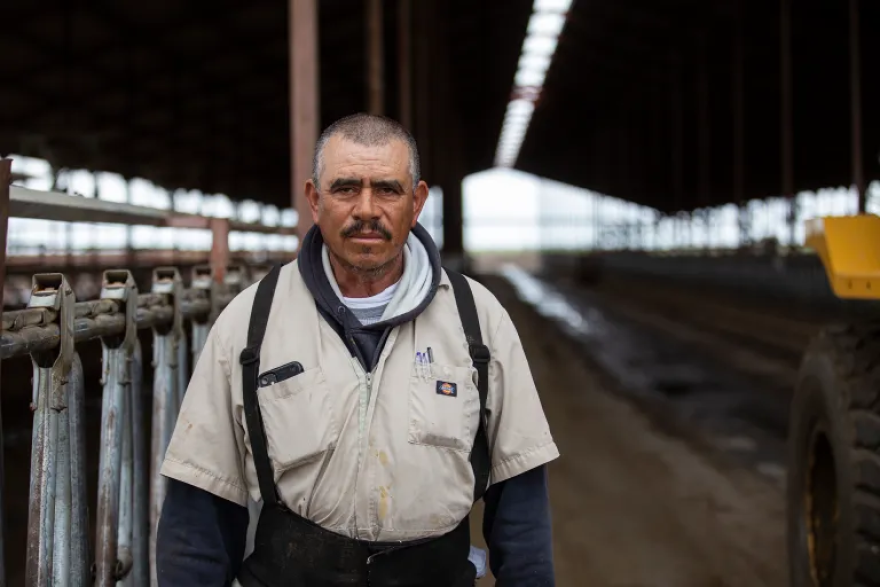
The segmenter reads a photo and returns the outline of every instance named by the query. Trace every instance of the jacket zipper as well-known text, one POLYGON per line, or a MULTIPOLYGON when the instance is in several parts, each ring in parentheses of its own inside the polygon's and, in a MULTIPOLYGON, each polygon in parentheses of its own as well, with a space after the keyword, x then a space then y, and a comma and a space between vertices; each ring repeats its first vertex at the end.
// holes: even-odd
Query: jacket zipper
MULTIPOLYGON (((358 366, 359 370, 363 371, 365 376, 365 390, 362 391, 359 398, 358 445, 358 449, 355 486, 357 487, 359 480, 364 451, 364 431, 366 427, 366 416, 372 391, 372 372, 366 372, 358 361, 358 366)), ((360 538, 358 518, 358 498, 356 489, 354 499, 354 533, 356 538, 360 538)))
MULTIPOLYGON (((365 390, 359 398, 358 439, 357 471, 355 482, 356 487, 359 482, 359 478, 364 451, 364 431, 366 427, 366 417, 372 392, 372 384, 373 372, 366 370, 362 354, 353 338, 349 333, 346 317, 346 306, 339 306, 336 311, 340 316, 340 321, 343 326, 343 339, 353 353, 358 370, 365 374, 365 390)), ((354 534, 356 538, 360 538, 358 515, 357 491, 355 491, 354 504, 354 534)))

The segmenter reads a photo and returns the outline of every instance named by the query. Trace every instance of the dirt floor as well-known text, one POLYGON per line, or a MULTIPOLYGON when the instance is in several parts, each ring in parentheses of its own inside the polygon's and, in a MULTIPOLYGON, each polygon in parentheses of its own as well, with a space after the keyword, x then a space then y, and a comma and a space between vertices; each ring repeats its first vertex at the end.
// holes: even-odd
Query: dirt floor
MULTIPOLYGON (((562 456, 550 466, 556 576, 558 586, 623 587, 747 587, 787 585, 784 533, 784 505, 781 485, 746 468, 740 468, 657 429, 643 413, 624 399, 552 325, 516 297, 513 289, 504 279, 492 277, 485 281, 508 309, 520 333, 554 435, 562 456)), ((479 515, 474 515, 474 542, 480 544, 479 515)), ((489 576, 480 582, 481 587, 495 584, 489 576)))
MULTIPOLYGON (((554 435, 562 456, 550 466, 557 586, 566 587, 734 587, 787 586, 783 520, 784 508, 781 484, 745 465, 735 466, 732 461, 710 453, 673 432, 676 426, 659 426, 656 412, 649 418, 587 360, 583 347, 571 343, 557 326, 517 299, 512 286, 500 276, 485 281, 508 309, 519 331, 554 435)), ((7 421, 6 440, 7 561, 14 561, 9 585, 23 585, 24 535, 27 509, 30 427, 9 427, 14 414, 28 414, 29 387, 4 386, 3 411, 7 421)), ((89 387, 90 446, 97 446, 100 416, 100 387, 89 387)), ((30 361, 3 361, 3 381, 29 381, 30 361)), ((81 347, 84 365, 99 368, 100 345, 92 342, 81 347)), ((480 514, 473 515, 473 541, 481 547, 480 514)), ((97 458, 90 460, 90 479, 96 479, 97 458)), ((495 585, 491 576, 479 582, 480 587, 495 585)), ((98 372, 88 374, 87 381, 97 381, 98 372)), ((689 341, 706 347, 705 338, 689 341)), ((661 315, 677 319, 664 308, 661 315)), ((97 496, 93 485, 88 495, 97 496)))

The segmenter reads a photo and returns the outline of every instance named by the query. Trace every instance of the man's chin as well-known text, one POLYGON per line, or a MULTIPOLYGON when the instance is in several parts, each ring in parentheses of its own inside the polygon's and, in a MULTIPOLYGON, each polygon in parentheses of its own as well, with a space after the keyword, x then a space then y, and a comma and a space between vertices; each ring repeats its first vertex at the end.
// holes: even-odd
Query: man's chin
POLYGON ((377 251, 358 251, 344 259, 348 265, 358 271, 366 273, 380 271, 388 267, 393 264, 394 257, 384 252, 380 253, 377 251))
POLYGON ((380 241, 372 242, 364 241, 360 242, 352 240, 347 243, 346 251, 350 260, 357 260, 366 263, 374 262, 380 264, 391 256, 390 252, 385 241, 380 241))

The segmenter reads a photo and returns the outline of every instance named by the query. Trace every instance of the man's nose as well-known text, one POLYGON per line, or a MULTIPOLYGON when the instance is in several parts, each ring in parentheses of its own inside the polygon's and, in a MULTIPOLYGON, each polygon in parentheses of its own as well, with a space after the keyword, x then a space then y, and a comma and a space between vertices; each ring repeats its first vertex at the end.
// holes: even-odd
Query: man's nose
POLYGON ((373 196, 373 189, 366 185, 361 191, 354 211, 355 216, 362 219, 374 218, 378 217, 378 208, 375 204, 375 200, 373 196))

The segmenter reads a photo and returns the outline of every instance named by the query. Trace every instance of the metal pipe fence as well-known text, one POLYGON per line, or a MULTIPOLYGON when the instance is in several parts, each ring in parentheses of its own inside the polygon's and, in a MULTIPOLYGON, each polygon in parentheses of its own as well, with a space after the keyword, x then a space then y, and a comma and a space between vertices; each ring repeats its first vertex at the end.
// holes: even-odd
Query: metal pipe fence
MULTIPOLYGON (((26 567, 27 585, 144 587, 155 584, 155 539, 166 483, 159 472, 189 379, 189 362, 198 360, 213 321, 234 296, 252 282, 243 267, 228 267, 219 284, 210 266, 195 267, 190 288, 185 290, 179 271, 172 266, 154 269, 151 292, 141 294, 129 270, 104 271, 100 299, 77 303, 72 289, 62 273, 35 274, 28 308, 3 314, 0 338, 0 359, 29 355, 33 366, 33 427, 26 567), (89 551, 90 535, 86 485, 84 396, 86 384, 76 343, 97 339, 102 344, 102 405, 94 554, 89 551), (141 392, 144 364, 137 331, 150 328, 153 334, 152 431, 145 430, 145 407, 141 392), (191 326, 192 349, 188 349, 186 326, 191 326)), ((264 271, 258 269, 253 277, 260 279, 264 271)))

